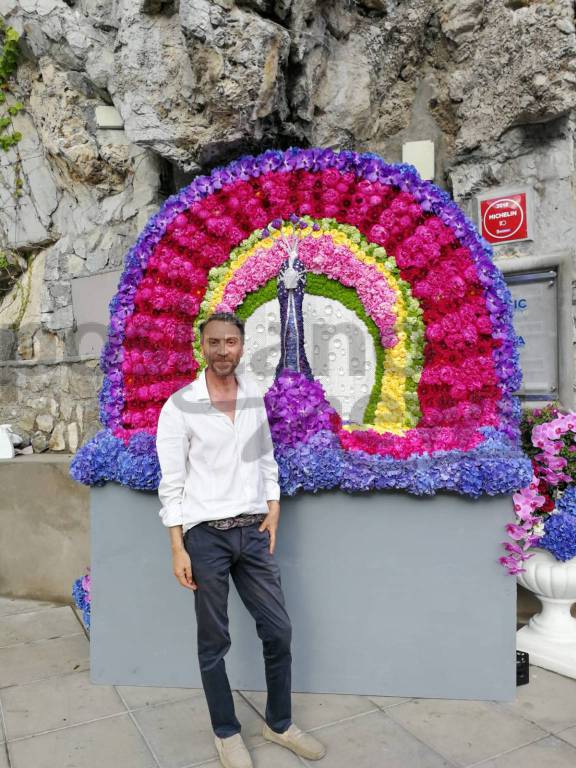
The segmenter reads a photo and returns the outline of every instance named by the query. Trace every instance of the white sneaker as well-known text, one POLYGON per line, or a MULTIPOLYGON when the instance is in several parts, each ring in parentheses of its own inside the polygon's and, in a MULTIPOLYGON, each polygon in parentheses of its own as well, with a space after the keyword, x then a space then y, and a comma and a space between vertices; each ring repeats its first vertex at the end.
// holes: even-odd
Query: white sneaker
POLYGON ((326 746, 310 734, 303 731, 293 723, 290 726, 284 733, 276 733, 265 723, 263 729, 263 734, 264 738, 287 748, 299 755, 310 760, 320 760, 326 753, 326 746))
POLYGON ((249 753, 240 734, 239 733, 230 737, 222 738, 215 736, 215 743, 219 758, 221 763, 224 768, 253 768, 253 764, 249 753))

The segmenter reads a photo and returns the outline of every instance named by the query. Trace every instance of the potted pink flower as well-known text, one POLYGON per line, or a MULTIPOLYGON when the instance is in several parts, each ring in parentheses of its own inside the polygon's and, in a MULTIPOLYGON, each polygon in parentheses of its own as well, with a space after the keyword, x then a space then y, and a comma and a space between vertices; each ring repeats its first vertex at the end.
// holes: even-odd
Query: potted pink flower
POLYGON ((506 527, 511 540, 503 543, 508 555, 499 558, 510 574, 517 575, 520 584, 534 593, 542 604, 542 611, 532 618, 527 626, 520 629, 517 635, 518 649, 529 652, 531 663, 576 678, 576 621, 569 611, 576 598, 576 412, 561 413, 556 406, 549 406, 524 417, 522 424, 525 451, 531 458, 534 472, 531 483, 513 495, 516 520, 506 527))

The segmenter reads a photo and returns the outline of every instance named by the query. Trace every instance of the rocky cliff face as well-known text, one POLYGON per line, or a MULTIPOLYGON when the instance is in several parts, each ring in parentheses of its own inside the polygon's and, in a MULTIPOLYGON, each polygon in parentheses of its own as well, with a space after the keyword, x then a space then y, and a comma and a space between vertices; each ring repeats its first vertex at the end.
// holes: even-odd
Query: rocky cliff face
POLYGON ((573 3, 566 0, 137 0, 0 0, 0 16, 21 34, 21 58, 9 100, 19 98, 26 107, 13 121, 24 137, 15 150, 0 153, 0 248, 10 256, 21 277, 0 302, 0 421, 12 423, 37 450, 72 450, 97 428, 96 394, 101 380, 94 355, 83 354, 77 325, 87 310, 79 306, 75 288, 121 269, 125 253, 162 200, 194 174, 246 151, 260 151, 268 146, 318 145, 376 151, 390 161, 400 161, 403 141, 432 138, 436 148, 436 181, 473 213, 473 196, 489 187, 518 183, 534 187, 537 219, 534 241, 499 250, 503 259, 571 246, 576 228, 573 189, 574 110, 576 106, 576 40, 573 3), (121 123, 108 125, 100 110, 114 106, 121 123), (23 180, 23 196, 13 196, 18 172, 23 180))

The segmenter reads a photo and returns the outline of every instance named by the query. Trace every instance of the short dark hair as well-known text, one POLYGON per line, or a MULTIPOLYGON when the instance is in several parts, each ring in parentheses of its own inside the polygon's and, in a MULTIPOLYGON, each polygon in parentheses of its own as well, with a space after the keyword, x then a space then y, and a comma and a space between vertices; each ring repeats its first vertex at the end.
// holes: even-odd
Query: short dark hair
POLYGON ((205 328, 208 323, 212 321, 220 321, 232 323, 239 329, 242 340, 244 340, 245 333, 244 326, 244 322, 232 312, 218 311, 214 312, 199 324, 200 335, 202 336, 205 328))

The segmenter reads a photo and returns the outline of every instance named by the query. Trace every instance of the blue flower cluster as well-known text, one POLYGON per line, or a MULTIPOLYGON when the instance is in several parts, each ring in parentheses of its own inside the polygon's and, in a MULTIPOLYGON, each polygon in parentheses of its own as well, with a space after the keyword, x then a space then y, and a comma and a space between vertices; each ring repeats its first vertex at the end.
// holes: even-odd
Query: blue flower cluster
POLYGON ((544 525, 544 534, 537 544, 538 547, 550 551, 558 560, 565 561, 576 556, 576 485, 569 485, 560 497, 556 500, 555 509, 546 519, 544 525))
POLYGON ((572 513, 564 512, 550 514, 546 520, 544 526, 545 534, 538 542, 537 546, 549 551, 555 556, 557 560, 566 561, 576 557, 576 515, 572 513))
POLYGON ((77 607, 82 611, 84 623, 87 629, 90 629, 91 609, 91 605, 89 600, 87 600, 87 596, 82 584, 83 577, 79 577, 74 583, 72 589, 72 596, 77 607))
POLYGON ((492 428, 486 428, 487 438, 479 447, 468 451, 437 451, 433 455, 425 454, 401 460, 355 450, 345 451, 340 447, 337 437, 329 432, 318 432, 307 444, 276 450, 276 458, 280 473, 281 493, 291 496, 300 490, 315 491, 338 487, 346 492, 361 492, 390 489, 404 490, 415 495, 430 495, 440 490, 448 490, 475 498, 484 494, 493 495, 512 492, 529 483, 532 475, 531 463, 514 443, 492 428))
POLYGON ((157 490, 160 479, 160 467, 156 451, 154 436, 144 432, 135 434, 126 446, 122 440, 113 435, 109 429, 103 429, 93 439, 80 448, 71 461, 70 474, 76 481, 91 486, 103 485, 108 481, 114 481, 138 490, 157 490))
MULTIPOLYGON (((480 446, 468 451, 443 451, 415 456, 402 460, 355 450, 343 451, 336 434, 322 429, 305 442, 294 446, 276 446, 276 458, 279 468, 279 480, 282 494, 291 496, 300 491, 315 491, 336 488, 349 492, 363 492, 375 490, 400 489, 416 495, 430 495, 439 490, 449 490, 475 498, 484 494, 493 495, 512 492, 529 484, 532 476, 532 465, 515 443, 495 428, 483 428, 486 438, 480 446)), ((160 469, 153 436, 146 433, 137 433, 126 446, 108 430, 103 430, 79 450, 72 460, 70 473, 76 481, 90 485, 101 485, 110 480, 140 490, 156 490, 160 479, 160 469)))
POLYGON ((556 508, 559 512, 574 515, 576 515, 576 485, 569 485, 560 498, 556 502, 556 508))

